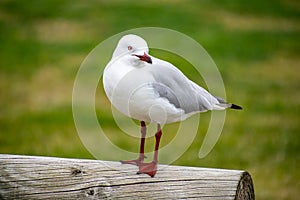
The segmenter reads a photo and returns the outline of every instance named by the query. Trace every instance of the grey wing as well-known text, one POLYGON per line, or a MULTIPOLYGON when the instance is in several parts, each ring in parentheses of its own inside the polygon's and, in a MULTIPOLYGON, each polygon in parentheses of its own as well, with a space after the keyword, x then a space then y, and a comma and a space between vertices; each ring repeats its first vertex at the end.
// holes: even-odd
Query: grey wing
MULTIPOLYGON (((172 65, 168 63, 163 63, 159 66, 154 66, 160 69, 158 70, 152 67, 152 74, 156 82, 154 85, 159 95, 167 99, 175 106, 182 109, 187 113, 210 110, 212 106, 209 100, 202 94, 204 89, 200 90, 199 89, 200 86, 195 86, 196 84, 191 81, 179 70, 172 65)), ((206 91, 205 95, 209 95, 210 97, 215 98, 206 91)))
POLYGON ((177 97, 172 90, 172 89, 163 84, 159 83, 151 83, 152 88, 153 86, 154 91, 158 93, 160 97, 165 98, 172 104, 177 108, 180 108, 180 104, 178 99, 177 97))

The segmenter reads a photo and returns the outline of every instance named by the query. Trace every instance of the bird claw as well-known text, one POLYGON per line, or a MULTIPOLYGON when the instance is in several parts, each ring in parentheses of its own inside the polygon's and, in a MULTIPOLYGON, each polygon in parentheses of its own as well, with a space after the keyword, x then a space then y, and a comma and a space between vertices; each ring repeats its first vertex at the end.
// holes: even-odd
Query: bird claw
POLYGON ((157 169, 157 162, 152 162, 148 163, 139 163, 141 164, 137 166, 139 166, 139 172, 138 170, 137 174, 147 174, 151 177, 154 177, 156 173, 157 169))
POLYGON ((146 156, 142 155, 137 159, 133 160, 122 160, 120 161, 122 165, 123 164, 129 164, 133 165, 140 166, 141 162, 142 164, 144 160, 144 158, 148 158, 146 156))
POLYGON ((139 172, 138 170, 137 174, 147 174, 151 177, 154 177, 157 171, 157 162, 143 163, 143 159, 137 158, 139 159, 131 160, 124 160, 126 161, 121 160, 120 162, 123 164, 128 164, 135 165, 139 167, 139 172))
POLYGON ((134 160, 122 160, 120 161, 122 165, 123 164, 129 164, 139 166, 142 161, 138 159, 134 160))

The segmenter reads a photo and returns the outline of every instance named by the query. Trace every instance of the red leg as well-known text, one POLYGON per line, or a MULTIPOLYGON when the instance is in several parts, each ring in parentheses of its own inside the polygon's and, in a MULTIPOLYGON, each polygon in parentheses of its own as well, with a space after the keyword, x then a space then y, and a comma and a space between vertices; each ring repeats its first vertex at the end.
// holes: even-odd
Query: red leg
POLYGON ((144 121, 141 121, 141 137, 140 150, 140 154, 138 158, 138 159, 133 160, 121 161, 122 164, 130 164, 139 166, 142 162, 143 163, 145 157, 144 154, 144 149, 146 133, 146 125, 144 121))
POLYGON ((152 162, 148 163, 141 163, 139 166, 139 170, 138 174, 143 174, 141 173, 147 174, 152 177, 154 177, 156 173, 157 170, 158 156, 159 145, 162 134, 162 131, 159 123, 157 126, 157 133, 155 135, 156 141, 155 146, 154 157, 152 162))

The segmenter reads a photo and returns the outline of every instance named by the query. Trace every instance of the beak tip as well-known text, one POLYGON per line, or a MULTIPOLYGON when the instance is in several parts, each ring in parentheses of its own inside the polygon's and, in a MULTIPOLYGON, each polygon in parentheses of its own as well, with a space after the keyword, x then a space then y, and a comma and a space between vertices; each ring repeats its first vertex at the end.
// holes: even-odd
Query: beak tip
POLYGON ((152 64, 152 60, 150 56, 148 54, 144 53, 144 55, 139 55, 133 54, 133 55, 138 57, 141 61, 148 62, 146 63, 152 64))

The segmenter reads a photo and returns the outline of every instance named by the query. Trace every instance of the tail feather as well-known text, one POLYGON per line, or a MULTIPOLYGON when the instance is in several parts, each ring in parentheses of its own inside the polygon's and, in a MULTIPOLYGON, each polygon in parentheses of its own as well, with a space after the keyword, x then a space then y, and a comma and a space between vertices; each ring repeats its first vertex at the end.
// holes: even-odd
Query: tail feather
POLYGON ((219 106, 226 108, 236 109, 238 110, 242 110, 242 107, 238 105, 230 103, 227 103, 223 98, 216 96, 215 97, 218 101, 220 103, 219 106))
POLYGON ((242 110, 243 108, 241 106, 233 104, 231 104, 230 108, 233 109, 242 110))

